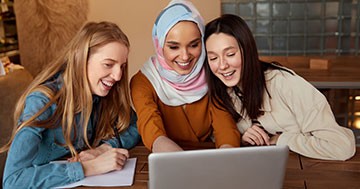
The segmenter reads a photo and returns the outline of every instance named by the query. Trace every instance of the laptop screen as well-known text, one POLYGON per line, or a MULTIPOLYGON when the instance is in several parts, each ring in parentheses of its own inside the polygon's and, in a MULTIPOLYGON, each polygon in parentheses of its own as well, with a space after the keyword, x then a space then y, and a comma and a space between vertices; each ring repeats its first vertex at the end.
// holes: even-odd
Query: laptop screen
POLYGON ((254 189, 258 188, 277 189, 282 188, 284 179, 289 151, 288 146, 258 146, 254 147, 248 147, 217 149, 193 150, 178 152, 153 153, 149 155, 149 189, 188 189, 192 188, 201 189, 224 189, 231 188, 254 189))

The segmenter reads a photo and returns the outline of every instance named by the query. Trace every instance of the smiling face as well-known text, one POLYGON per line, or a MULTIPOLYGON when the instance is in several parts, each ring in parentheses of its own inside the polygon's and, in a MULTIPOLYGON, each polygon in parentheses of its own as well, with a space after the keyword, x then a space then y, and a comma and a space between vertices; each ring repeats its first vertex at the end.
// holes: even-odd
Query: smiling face
POLYGON ((214 33, 207 38, 206 43, 207 56, 210 69, 214 74, 216 76, 228 87, 232 87, 236 85, 240 82, 241 77, 242 65, 242 53, 237 42, 235 38, 229 35, 222 33, 214 33))
POLYGON ((95 49, 91 54, 88 60, 87 72, 91 90, 92 94, 98 95, 103 97, 107 95, 112 87, 115 83, 121 80, 124 68, 125 68, 127 63, 129 50, 125 45, 118 42, 113 42, 106 44, 95 49))
POLYGON ((196 23, 188 21, 183 21, 178 23, 171 28, 168 33, 165 39, 163 50, 164 58, 166 63, 180 75, 185 75, 190 73, 198 60, 201 54, 202 46, 201 36, 200 32, 196 23))

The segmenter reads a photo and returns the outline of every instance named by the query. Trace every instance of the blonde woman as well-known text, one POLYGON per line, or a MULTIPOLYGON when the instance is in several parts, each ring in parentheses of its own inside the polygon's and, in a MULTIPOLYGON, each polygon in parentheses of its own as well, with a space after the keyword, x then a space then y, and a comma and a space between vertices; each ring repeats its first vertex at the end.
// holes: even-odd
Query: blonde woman
POLYGON ((45 70, 38 75, 18 101, 14 115, 17 125, 16 129, 8 144, 1 148, 0 153, 8 150, 8 154, 4 172, 3 188, 49 188, 63 185, 78 181, 87 176, 95 175, 121 169, 129 156, 127 149, 133 147, 139 139, 135 123, 137 119, 130 106, 130 101, 128 85, 128 65, 129 42, 127 37, 116 24, 106 22, 89 22, 81 29, 57 59, 45 70), (62 164, 49 163, 62 158, 69 158, 70 162, 62 164))

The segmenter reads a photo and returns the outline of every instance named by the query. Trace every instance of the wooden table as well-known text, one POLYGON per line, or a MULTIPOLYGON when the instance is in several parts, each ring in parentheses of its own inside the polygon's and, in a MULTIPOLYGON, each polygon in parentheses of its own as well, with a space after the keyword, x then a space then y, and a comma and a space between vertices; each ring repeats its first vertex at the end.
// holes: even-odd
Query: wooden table
MULTIPOLYGON (((283 189, 353 189, 360 188, 360 147, 357 147, 357 152, 354 157, 347 161, 329 161, 312 159, 301 156, 292 152, 290 152, 288 161, 286 174, 283 189)), ((131 157, 136 157, 137 159, 136 170, 134 184, 130 187, 106 187, 112 189, 119 188, 144 189, 148 189, 148 160, 147 158, 150 153, 143 145, 138 145, 130 151, 131 157)), ((211 143, 204 143, 195 146, 191 144, 181 145, 186 149, 198 149, 212 148, 215 146, 211 143)), ((80 187, 83 188, 92 188, 90 187, 80 187)))
POLYGON ((284 184, 284 188, 293 188, 316 189, 351 189, 360 188, 360 147, 357 147, 357 152, 354 157, 349 160, 345 161, 330 161, 313 159, 309 158, 290 152, 289 160, 286 174, 284 184))

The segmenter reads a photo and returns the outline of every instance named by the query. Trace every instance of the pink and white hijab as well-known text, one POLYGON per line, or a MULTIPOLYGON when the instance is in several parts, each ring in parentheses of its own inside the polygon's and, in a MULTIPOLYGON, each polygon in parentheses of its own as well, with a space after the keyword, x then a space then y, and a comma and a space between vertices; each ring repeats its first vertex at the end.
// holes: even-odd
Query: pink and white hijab
POLYGON ((152 33, 153 41, 156 51, 156 55, 151 56, 141 69, 142 72, 152 84, 161 101, 167 105, 172 106, 177 106, 191 103, 199 100, 206 95, 208 89, 205 78, 205 72, 203 66, 205 58, 205 50, 203 41, 202 43, 202 51, 200 56, 192 71, 186 75, 181 75, 168 66, 163 57, 163 47, 166 35, 174 25, 181 21, 191 21, 197 24, 203 39, 204 31, 204 22, 198 11, 191 2, 184 0, 172 0, 169 4, 158 16, 154 25, 152 33))

